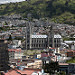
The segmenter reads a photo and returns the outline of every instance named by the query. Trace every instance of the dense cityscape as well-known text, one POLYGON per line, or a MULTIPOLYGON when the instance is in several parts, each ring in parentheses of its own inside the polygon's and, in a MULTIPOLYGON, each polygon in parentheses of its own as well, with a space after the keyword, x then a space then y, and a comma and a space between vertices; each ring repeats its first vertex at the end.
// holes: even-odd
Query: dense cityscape
POLYGON ((75 75, 75 25, 71 25, 62 23, 57 23, 53 22, 48 18, 43 18, 37 19, 33 18, 31 13, 28 13, 26 18, 22 17, 20 14, 8 15, 1 15, 0 18, 0 75, 34 75, 75 75))

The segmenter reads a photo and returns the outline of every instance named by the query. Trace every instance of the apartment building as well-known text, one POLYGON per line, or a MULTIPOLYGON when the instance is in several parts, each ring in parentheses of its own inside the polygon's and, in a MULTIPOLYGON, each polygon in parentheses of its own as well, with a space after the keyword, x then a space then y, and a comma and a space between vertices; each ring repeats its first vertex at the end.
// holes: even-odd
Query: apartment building
POLYGON ((8 64, 9 60, 8 51, 8 46, 7 41, 6 41, 2 39, 0 39, 0 71, 5 71, 9 69, 8 64))
POLYGON ((9 60, 18 59, 22 59, 23 53, 23 52, 25 52, 20 49, 8 49, 9 53, 9 60))
POLYGON ((35 60, 35 61, 31 63, 27 63, 27 68, 37 68, 41 69, 42 67, 42 60, 35 60))

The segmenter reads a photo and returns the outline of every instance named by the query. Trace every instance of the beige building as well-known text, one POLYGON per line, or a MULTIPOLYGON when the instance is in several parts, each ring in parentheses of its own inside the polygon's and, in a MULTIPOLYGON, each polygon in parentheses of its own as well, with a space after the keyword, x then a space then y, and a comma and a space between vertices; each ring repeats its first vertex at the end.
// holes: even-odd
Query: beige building
POLYGON ((35 60, 35 61, 31 63, 27 63, 27 68, 37 68, 41 69, 42 67, 42 60, 35 60))
POLYGON ((22 59, 22 57, 23 55, 24 57, 23 52, 15 52, 14 57, 14 59, 22 59))
POLYGON ((23 53, 23 52, 25 52, 20 49, 8 49, 9 53, 9 59, 10 61, 14 59, 22 59, 22 56, 24 56, 23 53))

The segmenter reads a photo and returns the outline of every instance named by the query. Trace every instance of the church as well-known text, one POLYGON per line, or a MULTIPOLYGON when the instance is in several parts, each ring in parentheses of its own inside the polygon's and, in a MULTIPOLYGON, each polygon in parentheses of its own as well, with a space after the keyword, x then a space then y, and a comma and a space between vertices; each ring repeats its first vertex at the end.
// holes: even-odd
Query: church
POLYGON ((26 28, 26 43, 25 41, 26 50, 28 50, 32 49, 30 50, 35 49, 46 49, 50 47, 55 48, 57 48, 61 46, 62 39, 61 35, 57 34, 54 34, 52 29, 50 33, 49 31, 49 35, 40 35, 42 34, 35 35, 37 34, 33 35, 32 33, 32 29, 31 24, 28 24, 26 28))

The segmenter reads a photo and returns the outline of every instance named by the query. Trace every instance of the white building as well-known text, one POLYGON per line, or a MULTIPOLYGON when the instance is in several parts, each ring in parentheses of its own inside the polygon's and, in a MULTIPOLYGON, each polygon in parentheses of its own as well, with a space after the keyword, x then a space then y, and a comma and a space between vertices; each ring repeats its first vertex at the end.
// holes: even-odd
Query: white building
POLYGON ((21 40, 13 40, 11 45, 10 43, 8 46, 9 49, 14 49, 21 48, 21 40))
POLYGON ((70 49, 75 50, 75 41, 64 41, 68 46, 69 44, 69 48, 72 48, 70 49))

